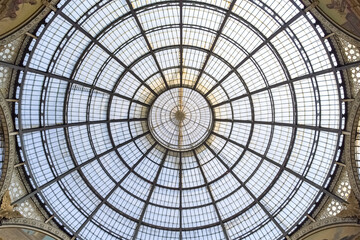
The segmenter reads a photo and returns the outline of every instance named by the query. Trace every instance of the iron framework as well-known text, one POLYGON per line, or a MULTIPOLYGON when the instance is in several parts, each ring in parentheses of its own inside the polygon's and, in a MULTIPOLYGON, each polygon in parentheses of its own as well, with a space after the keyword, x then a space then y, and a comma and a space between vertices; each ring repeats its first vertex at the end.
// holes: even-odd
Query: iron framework
POLYGON ((153 237, 171 239, 211 238, 218 239, 254 238, 261 239, 282 239, 292 233, 325 195, 344 202, 341 198, 327 190, 342 149, 345 106, 340 71, 358 65, 358 62, 341 66, 337 66, 335 54, 320 25, 299 1, 217 1, 213 3, 193 1, 162 1, 141 5, 141 1, 102 1, 92 4, 88 1, 68 1, 59 2, 57 11, 50 14, 37 31, 38 38, 32 41, 21 67, 0 61, 3 66, 19 71, 19 86, 15 92, 21 102, 15 104, 15 122, 19 133, 18 138, 19 152, 33 188, 31 192, 13 202, 20 203, 35 195, 59 224, 70 234, 79 239, 102 238, 138 239, 153 237), (212 132, 202 145, 188 152, 170 150, 159 145, 149 132, 147 122, 149 109, 160 93, 179 87, 194 89, 207 98, 214 116, 212 132))

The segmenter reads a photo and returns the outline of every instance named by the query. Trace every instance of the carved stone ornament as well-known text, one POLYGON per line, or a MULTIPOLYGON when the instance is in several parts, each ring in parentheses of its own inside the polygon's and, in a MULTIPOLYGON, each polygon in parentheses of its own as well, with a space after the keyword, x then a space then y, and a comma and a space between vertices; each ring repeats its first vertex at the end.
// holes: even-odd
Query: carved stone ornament
POLYGON ((360 117, 360 92, 354 97, 354 101, 351 104, 351 108, 349 112, 348 117, 346 129, 351 131, 351 136, 345 136, 345 143, 344 152, 346 167, 348 173, 350 185, 353 192, 358 199, 360 199, 360 180, 357 168, 357 165, 355 157, 355 150, 356 146, 355 143, 358 125, 360 117))
POLYGON ((2 171, 0 178, 0 198, 4 195, 8 188, 9 188, 14 168, 14 164, 16 156, 16 150, 15 137, 8 134, 14 129, 12 117, 11 112, 9 106, 4 97, 2 93, 0 93, 0 118, 2 122, 5 140, 5 144, 4 148, 5 154, 2 171))
POLYGON ((15 228, 13 227, 29 229, 35 231, 42 232, 52 237, 57 240, 70 240, 70 237, 65 233, 56 227, 46 223, 32 219, 24 218, 12 218, 14 219, 4 220, 3 219, 2 224, 0 227, 0 232, 2 228, 6 228, 10 227, 15 228))
MULTIPOLYGON (((355 229, 360 228, 360 226, 357 219, 352 218, 348 218, 330 217, 310 224, 304 227, 297 231, 287 239, 292 240, 357 240, 358 236, 350 236, 354 238, 350 238, 348 236, 344 238, 341 236, 337 236, 333 233, 338 230, 342 230, 348 227, 355 229), (325 237, 319 238, 315 238, 316 234, 321 232, 326 233, 326 230, 330 230, 332 229, 334 230, 331 236, 327 234, 325 237)), ((349 235, 349 232, 343 231, 342 235, 349 235)))
POLYGON ((2 219, 6 218, 5 219, 19 218, 23 217, 19 211, 14 210, 14 207, 16 207, 16 205, 11 205, 11 200, 9 192, 9 190, 7 190, 4 195, 2 201, 0 209, 0 218, 2 219))

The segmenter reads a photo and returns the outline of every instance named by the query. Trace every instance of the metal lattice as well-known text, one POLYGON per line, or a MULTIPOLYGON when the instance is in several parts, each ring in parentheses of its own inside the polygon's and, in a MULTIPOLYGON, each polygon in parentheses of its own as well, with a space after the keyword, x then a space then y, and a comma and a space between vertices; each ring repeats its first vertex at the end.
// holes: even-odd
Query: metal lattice
POLYGON ((21 102, 15 104, 16 120, 20 152, 34 191, 14 201, 18 203, 36 195, 57 222, 70 234, 81 239, 282 239, 297 228, 325 194, 340 201, 344 201, 327 190, 341 152, 344 104, 340 102, 344 94, 337 71, 351 66, 338 66, 331 46, 317 22, 299 1, 158 1, 92 1, 68 0, 59 2, 57 11, 49 15, 44 24, 40 26, 24 57, 23 66, 6 65, 18 70, 20 87, 16 90, 21 102), (159 104, 166 114, 154 111, 159 104), (179 96, 185 96, 185 104, 180 103, 179 96), (159 123, 164 131, 155 130, 159 123), (190 111, 196 112, 189 121, 190 111), (167 127, 166 117, 172 125, 167 127))

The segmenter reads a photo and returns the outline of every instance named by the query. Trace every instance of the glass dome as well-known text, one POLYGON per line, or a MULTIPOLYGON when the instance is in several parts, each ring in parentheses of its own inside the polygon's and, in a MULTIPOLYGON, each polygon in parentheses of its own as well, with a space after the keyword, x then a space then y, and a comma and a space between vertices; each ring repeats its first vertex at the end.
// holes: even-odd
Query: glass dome
POLYGON ((174 151, 188 151, 197 147, 206 140, 212 129, 212 112, 210 107, 205 98, 199 93, 189 88, 184 88, 173 88, 161 94, 152 105, 148 117, 148 125, 150 132, 161 145, 174 151))
POLYGON ((319 24, 299 1, 264 0, 142 1, 119 0, 105 1, 68 0, 59 2, 57 11, 50 14, 36 32, 38 38, 31 41, 23 59, 24 70, 19 73, 19 86, 16 93, 20 100, 15 109, 20 153, 33 190, 26 197, 36 196, 56 222, 71 235, 80 239, 283 239, 297 229, 312 212, 324 195, 331 195, 327 188, 332 179, 342 143, 341 129, 344 124, 341 80, 341 76, 335 72, 336 58, 319 24))

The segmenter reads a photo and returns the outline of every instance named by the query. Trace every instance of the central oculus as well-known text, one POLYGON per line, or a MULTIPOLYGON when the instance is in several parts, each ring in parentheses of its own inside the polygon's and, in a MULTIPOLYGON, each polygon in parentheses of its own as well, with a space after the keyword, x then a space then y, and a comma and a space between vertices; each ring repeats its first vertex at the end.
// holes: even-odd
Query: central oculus
POLYGON ((175 113, 175 117, 177 119, 175 120, 182 121, 185 119, 185 114, 183 110, 179 110, 175 113))
POLYGON ((148 117, 148 125, 151 133, 156 140, 163 146, 174 151, 188 151, 196 148, 206 140, 212 130, 213 120, 212 111, 206 99, 197 91, 187 88, 172 88, 159 95, 151 107, 148 117))

